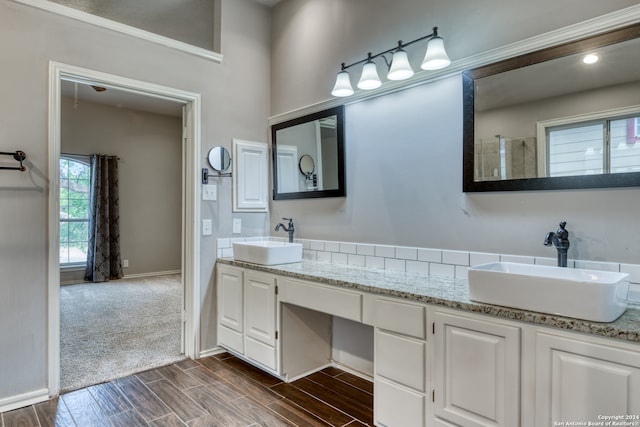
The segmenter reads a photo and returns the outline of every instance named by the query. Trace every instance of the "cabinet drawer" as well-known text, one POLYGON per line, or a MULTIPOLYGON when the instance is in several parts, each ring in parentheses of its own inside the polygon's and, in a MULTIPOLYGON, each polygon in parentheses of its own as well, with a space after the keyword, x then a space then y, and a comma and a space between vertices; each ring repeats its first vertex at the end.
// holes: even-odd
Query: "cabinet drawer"
POLYGON ((375 425, 389 427, 416 427, 425 425, 425 396, 387 381, 376 379, 374 385, 374 415, 375 425))
POLYGON ((270 346, 246 336, 245 341, 245 356, 254 361, 272 370, 276 371, 276 351, 275 347, 270 346))
POLYGON ((310 309, 356 321, 362 322, 362 295, 357 292, 348 291, 327 286, 289 280, 279 280, 280 294, 280 301, 286 303, 297 305, 310 309))
POLYGON ((425 343, 414 339, 399 336, 381 331, 376 328, 375 337, 375 371, 376 375, 382 376, 393 381, 422 392, 425 390, 425 343))
POLYGON ((218 329, 218 342, 220 346, 227 348, 236 352, 240 354, 244 354, 243 339, 243 334, 230 329, 224 326, 220 325, 218 329))
POLYGON ((400 333, 423 339, 425 338, 425 314, 426 310, 425 306, 403 302, 385 298, 377 298, 375 302, 375 318, 374 323, 377 327, 391 331, 400 333))

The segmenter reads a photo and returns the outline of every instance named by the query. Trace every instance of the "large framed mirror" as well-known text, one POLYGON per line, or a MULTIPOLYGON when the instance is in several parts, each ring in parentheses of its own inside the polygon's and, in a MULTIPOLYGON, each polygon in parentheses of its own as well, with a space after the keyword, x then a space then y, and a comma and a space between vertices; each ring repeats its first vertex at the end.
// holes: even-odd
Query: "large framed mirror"
POLYGON ((340 106, 274 125, 272 126, 273 162, 273 200, 328 197, 342 197, 346 196, 344 141, 344 107, 340 106))
POLYGON ((573 189, 640 186, 640 23, 603 34, 560 45, 467 71, 463 75, 463 192, 573 189))

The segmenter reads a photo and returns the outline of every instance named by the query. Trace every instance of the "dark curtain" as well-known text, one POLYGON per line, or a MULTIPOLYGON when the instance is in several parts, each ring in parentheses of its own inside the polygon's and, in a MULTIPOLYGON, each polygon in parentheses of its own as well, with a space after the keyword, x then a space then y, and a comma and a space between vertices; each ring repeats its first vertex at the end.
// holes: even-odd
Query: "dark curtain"
POLYGON ((89 236, 87 265, 85 273, 85 280, 93 282, 103 282, 112 279, 119 279, 123 277, 123 272, 121 264, 119 220, 119 193, 117 157, 97 154, 92 154, 91 159, 91 188, 89 222, 89 236))

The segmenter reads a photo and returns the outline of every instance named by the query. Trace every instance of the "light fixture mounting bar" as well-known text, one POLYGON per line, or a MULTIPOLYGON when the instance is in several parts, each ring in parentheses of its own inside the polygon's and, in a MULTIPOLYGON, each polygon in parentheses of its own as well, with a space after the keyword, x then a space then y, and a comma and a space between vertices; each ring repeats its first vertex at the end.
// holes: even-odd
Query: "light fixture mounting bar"
POLYGON ((402 49, 408 46, 420 41, 438 36, 437 31, 437 27, 433 27, 433 31, 432 33, 418 38, 409 42, 405 43, 400 40, 398 41, 398 45, 394 47, 378 53, 374 54, 370 52, 368 53, 366 58, 352 63, 347 65, 344 63, 341 64, 341 70, 343 71, 357 65, 362 64, 366 62, 376 58, 382 56, 389 67, 389 62, 383 55, 402 49))

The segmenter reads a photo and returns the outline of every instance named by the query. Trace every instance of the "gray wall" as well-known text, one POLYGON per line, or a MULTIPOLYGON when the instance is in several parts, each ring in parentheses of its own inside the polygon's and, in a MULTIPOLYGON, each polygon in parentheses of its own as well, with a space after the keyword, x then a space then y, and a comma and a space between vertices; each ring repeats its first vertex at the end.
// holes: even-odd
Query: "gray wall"
MULTIPOLYGON (((560 220, 567 220, 572 243, 569 256, 578 259, 638 263, 638 224, 634 214, 640 207, 639 189, 614 189, 543 192, 462 193, 462 85, 460 75, 373 99, 346 106, 346 150, 347 198, 271 202, 272 218, 294 217, 297 236, 303 238, 379 243, 554 257, 553 249, 543 247, 541 242, 546 232, 555 229, 560 220)), ((450 56, 454 60, 638 3, 634 1, 589 2, 577 1, 508 2, 492 1, 479 3, 469 0, 452 3, 445 1, 406 1, 391 9, 386 1, 344 2, 329 0, 286 0, 275 8, 273 18, 272 111, 274 115, 328 99, 340 62, 358 59, 367 52, 382 50, 400 38, 411 39, 429 31, 432 25, 439 25, 450 56)))
POLYGON ((213 51, 219 51, 219 44, 216 44, 219 36, 219 27, 213 24, 220 19, 216 15, 219 11, 218 0, 171 0, 167 1, 145 0, 48 0, 53 2, 104 18, 108 19, 213 51))
MULTIPOLYGON (((330 92, 342 62, 349 63, 366 58, 367 52, 379 52, 393 47, 398 40, 408 41, 430 33, 433 26, 438 26, 440 35, 444 38, 447 51, 452 60, 460 59, 636 4, 637 0, 588 1, 580 0, 542 0, 533 2, 525 0, 486 0, 479 2, 475 0, 405 0, 401 1, 381 0, 283 0, 274 7, 272 19, 272 58, 271 69, 272 115, 293 110, 331 98, 330 92)), ((407 48, 412 64, 418 63, 424 58, 424 42, 407 48)), ((379 62, 378 71, 382 77, 387 73, 379 62)), ((354 88, 359 75, 351 75, 354 88)))
MULTIPOLYGON (((0 35, 2 79, 0 83, 0 117, 4 118, 0 131, 0 151, 25 150, 30 164, 30 173, 0 171, 0 273, 2 280, 0 291, 0 400, 45 388, 47 379, 47 224, 48 194, 32 189, 47 185, 44 179, 48 173, 48 69, 51 60, 181 89, 202 94, 202 167, 206 166, 206 153, 212 145, 222 145, 230 149, 232 138, 266 141, 268 133, 269 100, 270 32, 269 9, 250 0, 222 0, 222 43, 223 63, 219 64, 149 42, 123 35, 9 1, 0 2, 0 35)), ((230 181, 227 177, 221 185, 218 202, 202 202, 202 218, 214 218, 214 234, 201 239, 201 345, 204 350, 215 346, 215 317, 212 281, 216 250, 214 240, 231 234, 231 206, 230 181)), ((245 232, 265 233, 266 215, 255 215, 243 222, 245 232)))
MULTIPOLYGON (((63 98, 61 116, 61 152, 75 154, 90 154, 97 153, 119 156, 121 258, 129 261, 129 267, 124 269, 125 275, 181 270, 182 132, 182 118, 123 109, 105 105, 80 101, 74 109, 74 99, 63 98)), ((61 282, 68 280, 70 275, 61 273, 61 282)), ((71 277, 78 277, 76 272, 71 277)))

